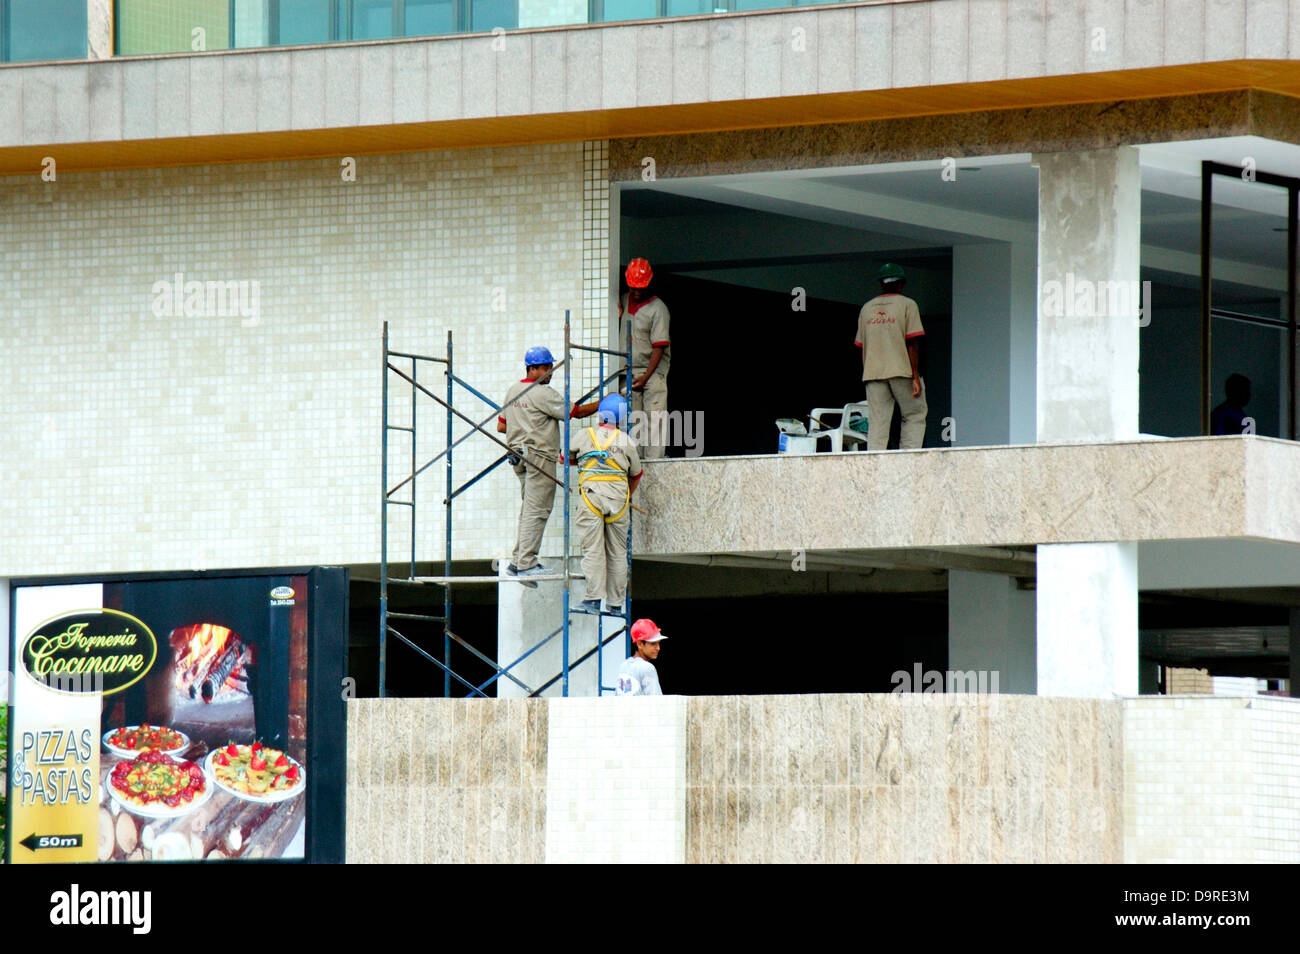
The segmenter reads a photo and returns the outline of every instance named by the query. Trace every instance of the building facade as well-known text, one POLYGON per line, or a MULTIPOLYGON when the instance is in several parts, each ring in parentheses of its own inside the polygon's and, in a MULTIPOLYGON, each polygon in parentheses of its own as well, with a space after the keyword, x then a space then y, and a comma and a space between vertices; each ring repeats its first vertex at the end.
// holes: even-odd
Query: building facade
MULTIPOLYGON (((498 402, 532 344, 562 349, 566 311, 576 343, 613 347, 622 263, 645 255, 675 319, 670 404, 680 426, 668 458, 648 463, 634 531, 633 608, 670 632, 663 705, 625 700, 357 700, 349 740, 417 718, 437 778, 381 766, 349 777, 349 832, 363 832, 393 805, 366 792, 402 788, 424 860, 599 859, 620 827, 620 794, 637 779, 665 779, 655 803, 673 837, 627 850, 681 860, 1296 860, 1300 855, 1300 711, 1292 700, 1173 696, 1177 670, 1252 677, 1291 691, 1300 602, 1300 452, 1297 437, 1296 245, 1300 160, 1300 3, 932 0, 779 8, 386 2, 73 3, 56 23, 11 0, 0 4, 0 288, 6 370, 0 578, 322 564, 353 568, 354 673, 373 683, 382 486, 383 327, 397 351, 443 355, 451 332, 458 376, 498 402), (928 329, 923 359, 930 409, 924 450, 778 455, 775 421, 862 399, 852 329, 881 262, 901 262, 928 329), (988 694, 910 705, 898 675, 969 673, 988 694), (1241 434, 1210 433, 1230 373, 1252 382, 1241 434), (884 830, 914 832, 897 851, 880 847, 884 830), (800 737, 815 738, 807 765, 791 755, 800 737), (584 769, 584 738, 607 757, 584 769)), ((514 478, 500 468, 456 497, 454 546, 444 555, 440 482, 418 484, 421 520, 390 519, 389 553, 478 573, 510 551, 518 502, 514 478)), ((501 585, 458 597, 457 611, 501 663, 559 624, 559 589, 501 585)), ((434 407, 389 464, 400 475, 445 445, 442 411, 434 407)), ((441 695, 443 675, 397 655, 394 696, 441 695)), ((470 439, 454 457, 462 481, 498 457, 495 445, 470 439)), ((558 664, 542 654, 501 697, 538 685, 558 664)), ((575 672, 573 694, 598 694, 592 663, 575 672)), ((465 392, 457 407, 479 421, 495 408, 465 392)), ((599 380, 592 360, 574 359, 575 389, 599 380)), ((563 550, 558 507, 543 553, 563 550)), ((389 394, 394 421, 410 411, 407 395, 389 394)))

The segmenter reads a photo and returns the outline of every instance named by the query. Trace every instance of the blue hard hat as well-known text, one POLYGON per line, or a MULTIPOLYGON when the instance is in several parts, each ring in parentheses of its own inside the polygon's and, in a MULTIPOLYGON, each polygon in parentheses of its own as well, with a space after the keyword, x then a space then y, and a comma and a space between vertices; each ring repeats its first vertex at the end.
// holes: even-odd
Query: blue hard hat
POLYGON ((545 347, 531 347, 527 351, 524 358, 526 367, 541 365, 555 364, 554 359, 550 351, 545 347))
POLYGON ((608 394, 599 402, 598 411, 601 422, 613 424, 619 427, 626 427, 628 415, 628 404, 626 398, 618 394, 608 394))

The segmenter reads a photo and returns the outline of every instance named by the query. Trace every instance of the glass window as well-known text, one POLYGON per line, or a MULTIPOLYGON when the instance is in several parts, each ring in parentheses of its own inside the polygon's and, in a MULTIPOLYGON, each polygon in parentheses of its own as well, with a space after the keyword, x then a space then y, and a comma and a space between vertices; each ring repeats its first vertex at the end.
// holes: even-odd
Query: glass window
POLYGON ((118 0, 116 10, 117 54, 132 55, 181 52, 196 52, 225 49, 231 45, 229 32, 231 8, 229 0, 118 0))
POLYGON ((333 5, 330 0, 279 0, 279 26, 278 43, 282 45, 294 45, 331 42, 330 24, 333 5))
POLYGON ((516 29, 518 24, 518 15, 517 0, 471 0, 471 32, 486 32, 498 27, 506 29, 516 29))
POLYGON ((712 13, 727 9, 727 0, 666 0, 666 16, 687 16, 712 13))
POLYGON ((788 0, 734 0, 734 5, 733 9, 738 12, 740 11, 757 10, 784 7, 794 5, 788 0))
POLYGON ((645 19, 653 18, 659 15, 657 0, 604 0, 603 9, 603 20, 608 22, 624 20, 645 19))
POLYGON ((451 33, 455 31, 454 4, 449 0, 405 0, 405 35, 410 36, 433 35, 451 33))
POLYGON ((28 61, 87 58, 88 53, 86 0, 8 0, 7 5, 0 1, 0 13, 7 16, 8 38, 7 58, 11 61, 28 61))
POLYGON ((352 0, 352 20, 349 38, 353 40, 384 39, 394 36, 393 21, 393 0, 352 0))

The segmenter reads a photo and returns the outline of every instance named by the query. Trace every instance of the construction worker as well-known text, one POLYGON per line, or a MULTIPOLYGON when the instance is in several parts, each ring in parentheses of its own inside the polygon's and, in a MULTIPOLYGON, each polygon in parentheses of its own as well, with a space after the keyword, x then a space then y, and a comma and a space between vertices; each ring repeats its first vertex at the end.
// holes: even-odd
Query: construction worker
POLYGON ((652 620, 645 618, 636 621, 631 628, 631 636, 633 643, 633 653, 620 666, 617 695, 662 695, 656 668, 652 663, 657 659, 660 649, 659 643, 666 637, 652 620))
MULTIPOLYGON (((547 347, 528 348, 525 356, 526 376, 508 389, 497 424, 497 432, 504 433, 511 452, 510 462, 520 480, 522 501, 514 551, 506 572, 532 588, 538 585, 527 578, 546 574, 546 568, 536 559, 553 505, 557 483, 555 476, 561 445, 559 424, 565 413, 564 398, 548 384, 554 367, 554 359, 547 347)), ((582 418, 595 414, 598 404, 573 405, 571 417, 582 418)))
MULTIPOLYGON (((669 311, 663 301, 648 290, 653 274, 650 263, 645 258, 633 258, 626 268, 625 276, 629 289, 619 302, 619 317, 631 322, 632 410, 638 413, 638 444, 644 448, 644 456, 649 459, 665 457, 667 440, 667 379, 670 364, 669 311)), ((620 347, 626 340, 626 325, 620 327, 620 347)))
POLYGON ((628 566, 627 534, 630 520, 630 499, 642 477, 642 465, 635 445, 620 427, 626 427, 628 408, 626 398, 612 393, 599 402, 599 425, 583 428, 572 435, 570 461, 579 467, 578 488, 583 504, 576 509, 575 521, 582 550, 582 569, 585 579, 585 597, 580 607, 587 612, 600 613, 602 597, 608 612, 621 613, 624 605, 628 566))
POLYGON ((918 343, 924 332, 916 302, 901 294, 906 278, 904 271, 898 264, 887 263, 876 272, 882 292, 864 304, 859 315, 856 343, 862 350, 863 368, 869 419, 868 450, 882 450, 887 448, 894 407, 898 403, 903 419, 899 449, 920 448, 923 443, 928 409, 923 381, 918 372, 918 343))

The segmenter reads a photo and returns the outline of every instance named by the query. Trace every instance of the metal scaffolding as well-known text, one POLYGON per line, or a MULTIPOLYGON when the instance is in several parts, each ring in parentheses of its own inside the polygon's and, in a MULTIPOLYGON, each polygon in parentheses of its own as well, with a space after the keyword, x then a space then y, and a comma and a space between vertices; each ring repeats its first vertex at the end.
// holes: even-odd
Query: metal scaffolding
MULTIPOLYGON (((571 671, 596 654, 598 695, 613 689, 604 685, 602 649, 620 635, 629 638, 632 519, 633 506, 628 507, 628 587, 621 612, 592 612, 571 602, 571 582, 583 576, 571 571, 570 467, 571 413, 563 420, 562 480, 553 479, 564 491, 563 555, 560 573, 528 577, 530 582, 562 581, 562 617, 560 625, 504 667, 468 643, 451 629, 453 585, 492 584, 524 585, 511 576, 457 576, 452 573, 453 509, 455 498, 506 461, 511 451, 506 443, 484 427, 498 416, 500 406, 454 373, 452 331, 447 332, 446 356, 429 356, 391 350, 387 321, 383 326, 384 379, 383 392, 379 663, 379 696, 387 696, 388 636, 394 637, 443 671, 443 696, 452 696, 453 682, 466 690, 466 697, 484 697, 497 679, 506 678, 534 697, 560 681, 562 694, 568 696, 571 671), (443 575, 419 577, 416 572, 419 531, 416 487, 418 478, 441 460, 445 463, 443 575), (455 485, 453 450, 476 432, 496 444, 504 453, 459 486, 455 485), (444 409, 446 447, 418 467, 419 399, 422 394, 444 409), (442 615, 389 611, 389 588, 391 584, 441 588, 442 615), (388 527, 390 507, 406 507, 410 514, 410 554, 406 576, 390 576, 388 527), (534 688, 521 681, 512 670, 558 636, 561 640, 561 672, 534 688), (393 626, 394 618, 443 624, 442 659, 393 626), (571 660, 571 619, 574 614, 597 616, 597 645, 571 660), (410 471, 393 486, 389 486, 390 431, 410 434, 410 471), (451 652, 454 643, 494 670, 492 677, 477 685, 452 669, 451 652), (390 421, 390 383, 395 375, 410 388, 409 425, 390 421), (456 385, 492 409, 490 416, 477 422, 455 407, 456 385), (419 380, 421 369, 429 364, 443 366, 445 395, 441 397, 419 380), (601 618, 620 618, 623 626, 607 637, 601 636, 601 618), (460 437, 452 439, 457 418, 470 427, 460 437), (396 365, 409 363, 409 373, 396 365)), ((564 311, 564 356, 557 368, 564 368, 564 405, 570 409, 599 394, 624 372, 618 368, 606 374, 607 358, 624 358, 626 396, 631 403, 631 340, 628 322, 625 352, 572 343, 570 333, 570 311, 564 311), (599 362, 598 384, 575 402, 571 400, 571 370, 573 351, 596 354, 599 362)), ((525 465, 537 467, 526 457, 525 465)))

